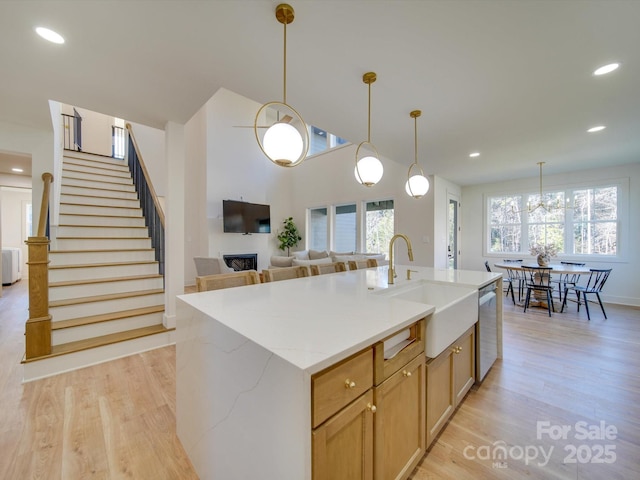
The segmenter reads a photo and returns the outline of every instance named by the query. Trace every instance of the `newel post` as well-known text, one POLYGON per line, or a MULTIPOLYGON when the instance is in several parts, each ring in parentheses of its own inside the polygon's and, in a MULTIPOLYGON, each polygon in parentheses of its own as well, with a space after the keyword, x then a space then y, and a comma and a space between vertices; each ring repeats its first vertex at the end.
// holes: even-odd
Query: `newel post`
POLYGON ((53 179, 52 173, 44 173, 42 177, 44 185, 37 236, 28 238, 26 242, 28 246, 29 284, 29 316, 25 328, 25 340, 26 348, 25 359, 29 359, 51 354, 51 316, 49 312, 49 303, 48 290, 49 239, 45 234, 50 185, 53 179))

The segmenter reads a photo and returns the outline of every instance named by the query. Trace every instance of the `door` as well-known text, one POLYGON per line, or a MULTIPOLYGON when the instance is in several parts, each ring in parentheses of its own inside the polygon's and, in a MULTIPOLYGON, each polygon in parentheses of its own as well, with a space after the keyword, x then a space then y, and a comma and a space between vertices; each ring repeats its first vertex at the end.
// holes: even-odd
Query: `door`
POLYGON ((448 196, 448 210, 447 214, 448 222, 448 244, 447 251, 448 263, 447 265, 449 269, 458 269, 458 260, 459 250, 458 243, 459 225, 458 216, 459 204, 458 197, 450 194, 448 196))

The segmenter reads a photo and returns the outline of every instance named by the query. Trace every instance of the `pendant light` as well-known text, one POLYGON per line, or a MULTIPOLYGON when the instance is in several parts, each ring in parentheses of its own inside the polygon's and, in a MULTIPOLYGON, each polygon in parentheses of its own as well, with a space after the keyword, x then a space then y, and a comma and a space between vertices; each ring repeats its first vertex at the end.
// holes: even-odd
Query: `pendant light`
POLYGON ((414 119, 414 143, 415 159, 413 164, 409 168, 407 177, 408 179, 405 185, 405 189, 408 195, 418 199, 425 195, 428 191, 430 186, 429 182, 418 162, 417 145, 417 118, 421 116, 421 110, 415 110, 410 113, 410 117, 414 119), (411 174, 414 167, 419 170, 419 173, 411 174))
POLYGON ((378 158, 379 156, 375 146, 370 142, 371 122, 371 84, 375 82, 378 76, 373 72, 368 72, 363 75, 363 82, 369 86, 368 105, 368 132, 367 141, 361 142, 358 146, 356 152, 356 164, 354 174, 358 182, 368 187, 375 185, 382 177, 383 173, 383 166, 378 158), (375 155, 367 155, 360 158, 359 154, 361 149, 365 145, 375 153, 375 155))
POLYGON ((269 102, 261 106, 255 117, 254 124, 254 131, 259 147, 269 160, 280 166, 287 167, 297 166, 306 158, 310 145, 308 128, 300 115, 294 108, 287 104, 286 91, 286 52, 287 45, 286 26, 294 21, 294 8, 287 4, 281 4, 276 7, 275 14, 276 18, 284 27, 284 61, 283 102, 269 102), (275 121, 268 127, 257 125, 262 115, 266 116, 275 111, 275 121), (268 128, 261 137, 260 129, 268 128))

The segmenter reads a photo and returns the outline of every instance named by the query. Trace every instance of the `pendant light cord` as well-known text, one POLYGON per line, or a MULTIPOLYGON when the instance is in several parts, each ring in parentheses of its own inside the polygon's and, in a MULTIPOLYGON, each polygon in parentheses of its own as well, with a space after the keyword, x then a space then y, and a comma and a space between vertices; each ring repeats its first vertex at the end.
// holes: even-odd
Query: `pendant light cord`
POLYGON ((370 119, 371 117, 371 83, 368 83, 368 136, 367 140, 370 144, 371 121, 370 119))
POLYGON ((417 117, 414 117, 414 142, 415 160, 415 164, 418 165, 418 151, 417 132, 417 117))
POLYGON ((287 73, 286 75, 287 67, 287 24, 285 21, 284 26, 284 51, 283 74, 283 103, 287 104, 286 93, 287 73))

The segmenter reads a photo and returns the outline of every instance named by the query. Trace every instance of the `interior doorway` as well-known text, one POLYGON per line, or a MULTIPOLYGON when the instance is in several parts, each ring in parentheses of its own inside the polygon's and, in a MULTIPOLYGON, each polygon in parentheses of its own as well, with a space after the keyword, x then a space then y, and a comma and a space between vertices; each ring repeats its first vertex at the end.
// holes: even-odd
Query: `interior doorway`
POLYGON ((450 269, 458 269, 458 258, 460 253, 459 246, 459 241, 458 237, 460 228, 458 219, 459 217, 459 200, 457 196, 450 194, 448 196, 448 210, 447 214, 448 222, 448 233, 447 256, 447 267, 450 269))

